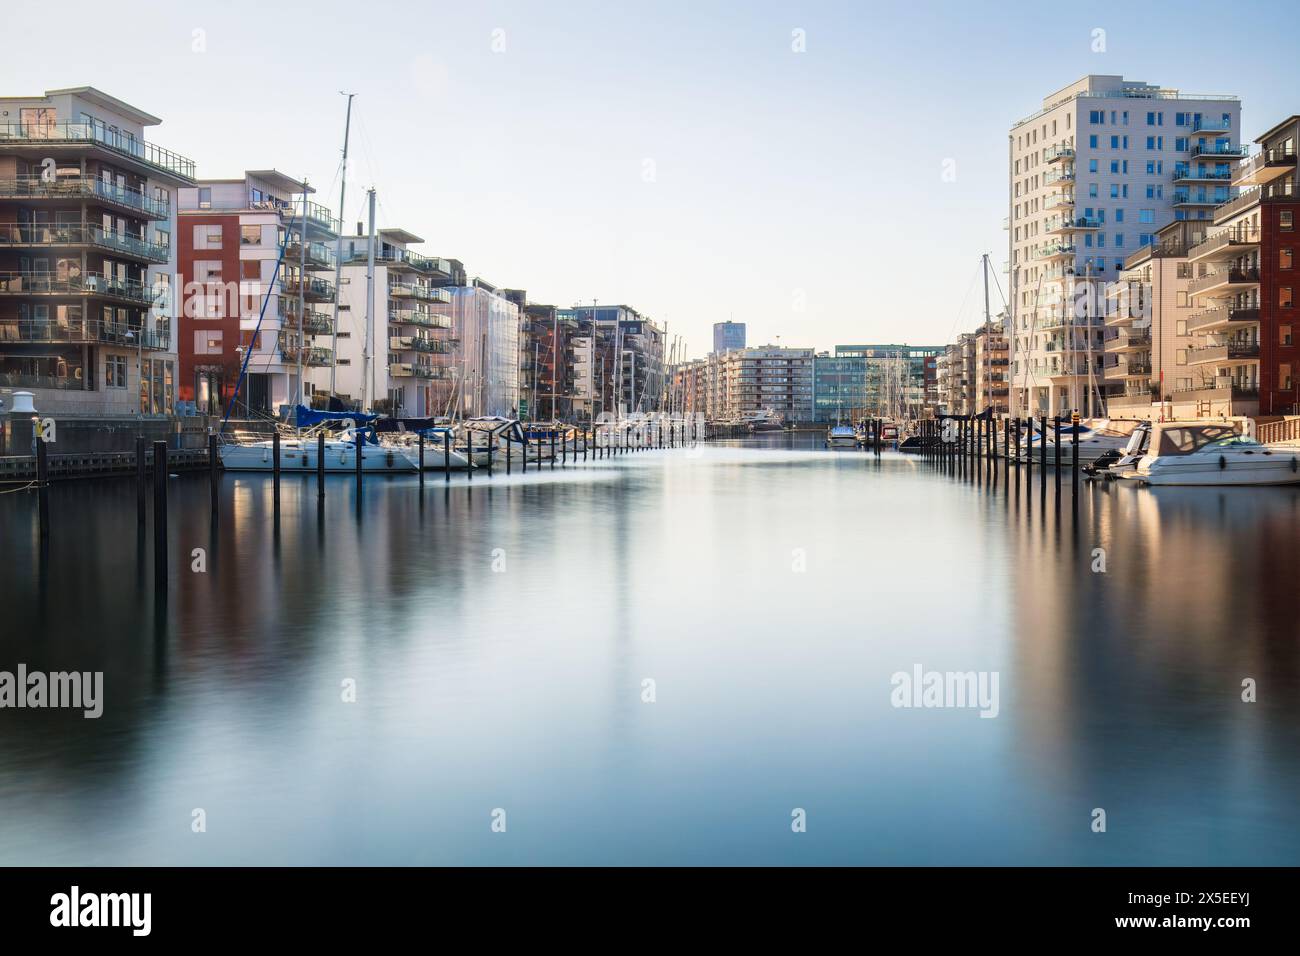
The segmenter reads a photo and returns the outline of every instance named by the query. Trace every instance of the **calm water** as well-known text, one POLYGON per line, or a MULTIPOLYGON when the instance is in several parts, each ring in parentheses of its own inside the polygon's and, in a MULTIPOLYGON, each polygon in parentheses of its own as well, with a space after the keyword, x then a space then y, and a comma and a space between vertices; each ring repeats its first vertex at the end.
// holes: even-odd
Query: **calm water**
POLYGON ((277 533, 268 478, 225 476, 218 522, 211 523, 205 477, 170 481, 173 572, 165 606, 154 604, 151 532, 140 545, 130 481, 65 483, 52 491, 53 536, 42 558, 29 494, 0 495, 4 556, 0 669, 103 670, 106 704, 99 721, 66 711, 0 710, 0 862, 69 864, 808 863, 1300 864, 1300 707, 1295 570, 1300 564, 1300 492, 1283 489, 1194 490, 1086 486, 1077 521, 1024 487, 952 476, 912 457, 822 451, 811 435, 643 454, 513 479, 393 479, 370 480, 358 510, 349 478, 331 479, 321 515, 312 479, 285 479, 277 533), (891 707, 891 675, 913 669, 999 672, 1000 713, 891 707), (1090 832, 1093 807, 1107 811, 1107 833, 1090 832), (1258 681, 1258 703, 1240 701, 1245 677, 1258 681), (792 808, 807 811, 807 833, 791 832, 792 808), (192 549, 206 549, 207 573, 190 571, 192 549), (191 832, 193 809, 206 811, 207 833, 191 832), (494 809, 506 810, 506 833, 491 832, 494 809), (342 702, 342 681, 355 680, 357 702, 342 702), (655 702, 642 702, 644 680, 654 680, 655 702), (1102 547, 1106 573, 1091 570, 1102 547))

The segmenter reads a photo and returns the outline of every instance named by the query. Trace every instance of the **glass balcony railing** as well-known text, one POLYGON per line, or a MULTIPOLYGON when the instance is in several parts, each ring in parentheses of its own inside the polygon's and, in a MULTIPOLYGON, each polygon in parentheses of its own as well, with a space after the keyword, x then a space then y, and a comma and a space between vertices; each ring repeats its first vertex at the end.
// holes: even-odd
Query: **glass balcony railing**
MULTIPOLYGON (((306 204, 306 218, 309 228, 314 228, 337 236, 341 228, 341 222, 333 217, 332 212, 329 208, 321 204, 308 200, 306 204)), ((302 197, 300 196, 287 205, 280 206, 281 213, 287 220, 295 222, 302 219, 304 211, 302 197)))
POLYGON ((1229 132, 1231 128, 1230 118, 1219 118, 1199 117, 1194 119, 1192 126, 1192 131, 1196 133, 1205 132, 1229 132))
POLYGON ((195 165, 193 161, 156 145, 139 140, 125 133, 96 124, 57 122, 53 123, 0 123, 0 146, 11 144, 51 145, 62 143, 83 143, 101 146, 159 171, 193 182, 195 175, 195 165))
POLYGON ((1207 156, 1230 158, 1241 158, 1247 156, 1250 148, 1242 146, 1236 146, 1226 143, 1214 143, 1212 144, 1196 144, 1192 146, 1190 152, 1192 157, 1207 156))
POLYGON ((89 198, 137 212, 151 219, 168 219, 170 215, 170 204, 166 198, 153 198, 135 189, 110 183, 91 177, 71 177, 48 181, 35 177, 21 177, 16 179, 0 180, 0 199, 43 200, 64 200, 77 201, 89 198))
POLYGON ((160 264, 168 262, 169 247, 149 242, 140 237, 104 230, 101 226, 81 223, 66 224, 0 225, 0 247, 35 247, 90 246, 160 264))
POLYGON ((113 277, 95 273, 72 276, 48 272, 0 272, 0 295, 15 295, 19 296, 52 294, 105 296, 125 300, 148 308, 162 302, 165 297, 165 288, 146 285, 136 280, 113 277))
POLYGON ((55 320, 24 320, 0 322, 0 344, 8 342, 39 344, 109 344, 152 351, 166 351, 170 344, 170 334, 131 326, 124 323, 114 323, 78 318, 55 320))

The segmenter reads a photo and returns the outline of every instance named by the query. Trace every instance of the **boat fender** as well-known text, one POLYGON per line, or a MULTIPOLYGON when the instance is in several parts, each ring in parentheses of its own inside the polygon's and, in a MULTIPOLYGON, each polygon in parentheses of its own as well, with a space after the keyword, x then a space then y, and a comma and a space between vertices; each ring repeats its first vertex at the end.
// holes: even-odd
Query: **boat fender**
POLYGON ((1227 466, 1226 457, 1220 454, 1219 459, 1219 466, 1221 470, 1225 470, 1227 466))

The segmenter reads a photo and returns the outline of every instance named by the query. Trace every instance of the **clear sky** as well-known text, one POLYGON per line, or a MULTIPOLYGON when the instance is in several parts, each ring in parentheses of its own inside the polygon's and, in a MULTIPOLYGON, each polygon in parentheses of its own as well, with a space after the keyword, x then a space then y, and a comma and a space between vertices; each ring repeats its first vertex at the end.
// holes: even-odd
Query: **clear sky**
POLYGON ((380 226, 400 226, 426 238, 425 253, 461 259, 471 273, 548 303, 624 302, 669 325, 695 356, 708 350, 713 321, 747 321, 750 342, 813 346, 882 341, 940 345, 980 320, 983 303, 977 282, 979 254, 988 251, 1005 290, 1006 138, 1009 125, 1040 108, 1042 96, 1088 73, 1115 73, 1192 92, 1238 94, 1249 139, 1300 108, 1300 60, 1294 48, 1294 6, 1281 3, 1088 4, 1086 11, 1045 3, 685 2, 386 2, 117 4, 111 7, 67 0, 53 13, 48 5, 16 4, 6 9, 0 93, 17 95, 90 84, 164 119, 150 138, 197 161, 200 176, 229 177, 266 166, 309 178, 335 208, 346 90, 356 92, 346 223, 364 218, 365 187, 377 187, 380 226), (1105 51, 1094 51, 1096 29, 1105 30, 1105 51))

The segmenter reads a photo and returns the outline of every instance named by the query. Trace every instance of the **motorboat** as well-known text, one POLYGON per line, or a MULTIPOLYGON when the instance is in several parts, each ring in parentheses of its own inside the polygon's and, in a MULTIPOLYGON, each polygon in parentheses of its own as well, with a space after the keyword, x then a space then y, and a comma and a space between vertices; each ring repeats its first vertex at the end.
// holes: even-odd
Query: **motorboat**
MULTIPOLYGON (((1063 420, 1060 427, 1060 463, 1064 468, 1073 466, 1076 436, 1080 467, 1086 470, 1104 456, 1113 451, 1112 460, 1117 460, 1126 448, 1135 430, 1143 423, 1136 420, 1106 419, 1085 419, 1075 423, 1063 420)), ((1035 419, 1033 432, 1023 435, 1015 459, 1022 462, 1030 454, 1035 464, 1042 460, 1042 442, 1046 442, 1046 460, 1049 465, 1056 465, 1056 425, 1052 420, 1035 419)))
POLYGON ((1232 485, 1275 485, 1300 483, 1300 449, 1259 444, 1250 433, 1250 423, 1240 420, 1227 420, 1220 422, 1190 421, 1159 422, 1154 425, 1147 454, 1142 457, 1129 477, 1147 485, 1223 486, 1232 485))
POLYGON ((850 425, 836 424, 828 429, 825 441, 825 448, 856 447, 858 443, 858 437, 854 429, 850 425))
POLYGON ((1147 453, 1151 432, 1151 423, 1143 421, 1138 423, 1124 448, 1120 450, 1108 450, 1087 465, 1082 466, 1081 470, 1092 477, 1103 477, 1109 480, 1130 476, 1135 471, 1139 460, 1147 453))
POLYGON ((782 430, 784 426, 782 416, 770 407, 744 415, 740 422, 746 426, 751 433, 782 430))

